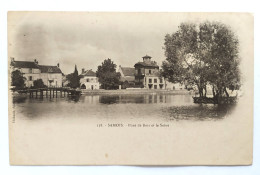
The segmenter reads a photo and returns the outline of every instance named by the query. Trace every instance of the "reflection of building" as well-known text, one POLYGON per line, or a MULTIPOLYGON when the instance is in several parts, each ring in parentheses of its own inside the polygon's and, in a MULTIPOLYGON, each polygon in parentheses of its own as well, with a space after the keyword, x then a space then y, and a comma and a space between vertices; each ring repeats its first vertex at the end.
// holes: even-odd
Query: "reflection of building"
POLYGON ((151 61, 151 57, 147 55, 143 57, 143 62, 139 62, 134 65, 135 69, 135 84, 148 89, 165 89, 165 83, 164 78, 160 76, 159 67, 155 61, 151 61))
POLYGON ((97 77, 96 78, 96 73, 91 70, 86 70, 82 69, 82 73, 80 75, 80 87, 83 89, 87 89, 91 90, 98 89, 100 88, 100 84, 97 77))
POLYGON ((37 60, 35 58, 34 62, 28 61, 15 61, 13 57, 11 61, 11 66, 13 70, 20 70, 20 71, 26 79, 25 84, 28 88, 29 87, 33 86, 33 81, 38 79, 42 79, 44 84, 49 87, 61 87, 62 85, 62 73, 59 67, 59 64, 56 65, 58 66, 53 66, 39 65, 37 60))

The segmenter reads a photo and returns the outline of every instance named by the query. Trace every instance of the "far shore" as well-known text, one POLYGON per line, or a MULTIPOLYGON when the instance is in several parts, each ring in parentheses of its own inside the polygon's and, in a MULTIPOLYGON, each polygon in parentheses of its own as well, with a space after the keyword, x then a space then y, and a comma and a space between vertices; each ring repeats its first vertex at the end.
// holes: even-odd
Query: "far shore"
POLYGON ((182 95, 186 95, 190 94, 191 95, 195 93, 193 91, 183 90, 167 90, 145 89, 130 89, 106 90, 102 89, 96 90, 90 90, 82 89, 82 94, 85 95, 110 95, 123 94, 127 95, 136 94, 171 94, 182 95))
MULTIPOLYGON (((99 89, 89 90, 85 89, 81 89, 81 94, 84 95, 116 95, 120 94, 124 95, 149 94, 153 95, 154 94, 179 95, 195 95, 195 91, 191 90, 189 91, 185 89, 179 90, 175 90, 157 89, 121 89, 111 90, 99 89)), ((26 95, 27 93, 26 94, 27 90, 25 93, 19 93, 16 91, 12 92, 13 95, 26 95)), ((59 90, 58 93, 59 94, 60 94, 59 90)), ((45 93, 42 94, 45 95, 45 93)))

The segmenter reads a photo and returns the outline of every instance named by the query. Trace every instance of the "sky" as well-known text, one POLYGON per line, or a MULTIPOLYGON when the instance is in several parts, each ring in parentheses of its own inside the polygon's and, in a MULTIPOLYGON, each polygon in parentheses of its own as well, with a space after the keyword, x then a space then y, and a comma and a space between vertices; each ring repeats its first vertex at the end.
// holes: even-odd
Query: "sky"
POLYGON ((134 64, 141 60, 146 54, 152 56, 152 60, 157 62, 160 66, 165 57, 163 48, 164 42, 164 38, 166 34, 175 32, 180 22, 168 14, 144 13, 85 13, 51 12, 31 13, 22 12, 18 13, 9 13, 8 19, 9 45, 9 57, 13 57, 17 60, 32 61, 37 58, 39 64, 46 65, 57 65, 58 62, 63 73, 67 74, 73 72, 76 64, 80 73, 82 68, 95 70, 105 59, 110 58, 117 66, 128 67, 134 67, 134 64))
POLYGON ((226 24, 232 24, 234 18, 221 18, 221 14, 215 15, 196 14, 186 13, 111 13, 83 12, 8 12, 8 57, 13 57, 17 60, 23 61, 32 61, 36 58, 41 65, 57 65, 58 62, 63 73, 67 74, 73 72, 76 64, 79 72, 81 72, 82 68, 89 69, 96 71, 98 66, 106 59, 109 58, 118 66, 127 67, 134 67, 134 64, 141 60, 146 54, 151 56, 153 61, 157 62, 159 66, 165 58, 163 46, 164 46, 164 38, 166 34, 171 34, 177 31, 179 25, 183 22, 197 22, 204 21, 208 19, 213 19, 216 15, 220 19, 225 19, 226 24))

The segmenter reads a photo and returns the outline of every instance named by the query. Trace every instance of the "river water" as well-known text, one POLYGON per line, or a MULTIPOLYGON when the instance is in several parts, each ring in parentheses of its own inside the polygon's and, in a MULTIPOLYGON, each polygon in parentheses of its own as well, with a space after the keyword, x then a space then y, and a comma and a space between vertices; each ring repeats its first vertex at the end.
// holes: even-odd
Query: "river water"
POLYGON ((13 98, 13 123, 17 122, 17 120, 37 120, 46 119, 51 120, 57 118, 68 120, 73 119, 73 117, 91 119, 97 119, 101 120, 104 119, 108 120, 110 119, 121 120, 128 119, 126 120, 144 119, 150 121, 154 119, 161 121, 184 120, 216 120, 223 119, 227 114, 231 112, 232 106, 222 106, 210 104, 194 104, 191 95, 146 94, 138 94, 134 95, 83 95, 79 97, 60 97, 59 95, 55 98, 46 97, 40 98, 31 98, 25 95, 15 95, 13 98))

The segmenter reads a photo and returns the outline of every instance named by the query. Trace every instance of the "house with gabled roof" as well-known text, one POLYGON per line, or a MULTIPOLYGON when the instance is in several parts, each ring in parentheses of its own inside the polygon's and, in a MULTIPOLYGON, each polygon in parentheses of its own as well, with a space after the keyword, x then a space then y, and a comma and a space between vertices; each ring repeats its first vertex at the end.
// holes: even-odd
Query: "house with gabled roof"
POLYGON ((152 57, 147 55, 146 54, 143 58, 143 62, 139 62, 134 65, 135 69, 135 85, 145 88, 150 89, 165 89, 165 81, 163 77, 161 76, 160 75, 159 67, 156 62, 151 60, 152 57))
POLYGON ((30 87, 33 86, 33 81, 35 80, 42 79, 43 82, 46 86, 51 87, 62 87, 62 72, 59 67, 59 63, 55 66, 43 65, 39 65, 37 60, 36 59, 33 61, 16 61, 13 57, 11 60, 11 69, 14 70, 20 70, 20 71, 26 79, 25 82, 26 87, 30 87))
POLYGON ((62 72, 59 67, 59 63, 58 62, 57 66, 51 66, 43 65, 39 65, 40 71, 41 69, 41 74, 40 76, 44 83, 45 84, 49 87, 62 87, 62 72))
POLYGON ((120 81, 123 82, 127 81, 130 82, 134 82, 135 80, 135 68, 133 67, 122 67, 120 64, 118 71, 121 75, 120 77, 120 81))
POLYGON ((81 89, 87 89, 89 90, 100 89, 100 84, 98 80, 98 77, 97 77, 95 72, 91 69, 89 70, 85 70, 83 67, 81 74, 79 75, 80 77, 80 85, 81 89))

